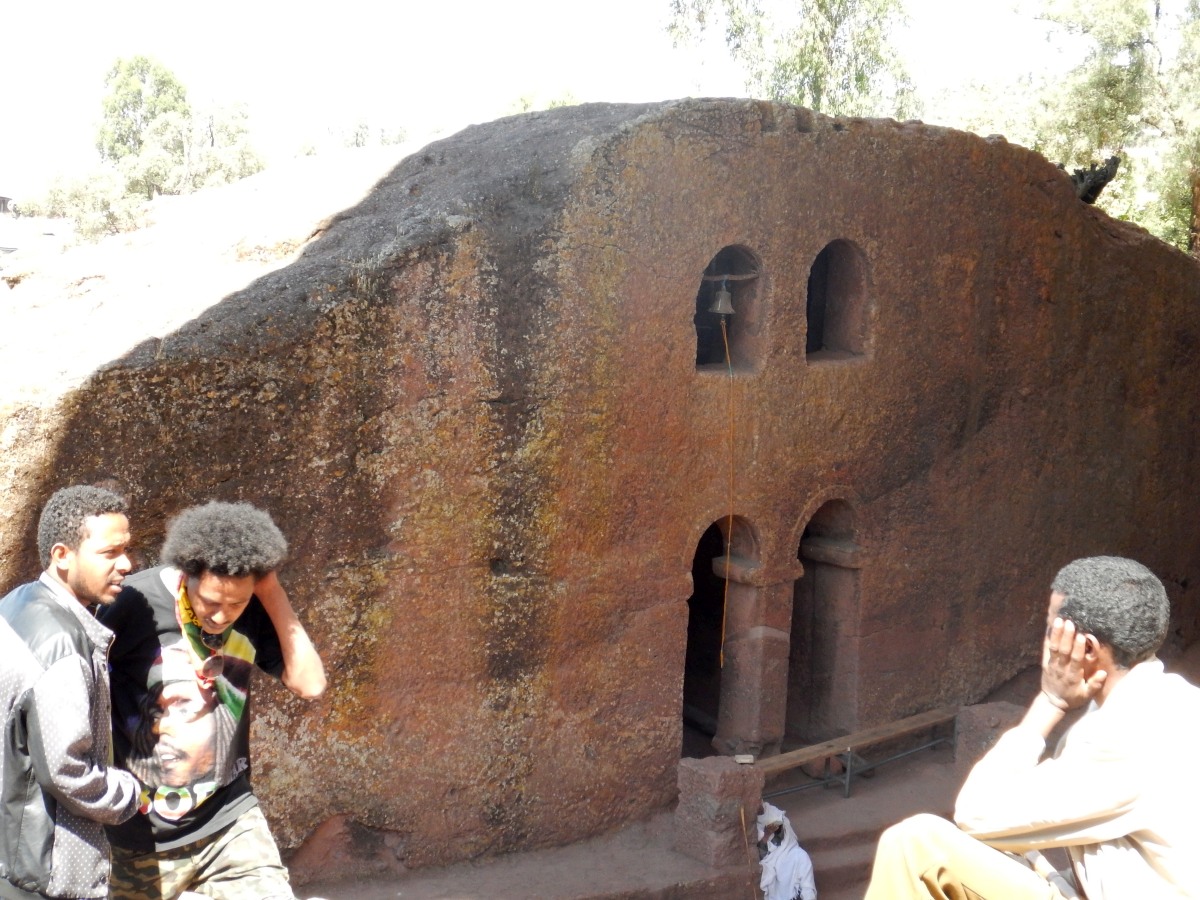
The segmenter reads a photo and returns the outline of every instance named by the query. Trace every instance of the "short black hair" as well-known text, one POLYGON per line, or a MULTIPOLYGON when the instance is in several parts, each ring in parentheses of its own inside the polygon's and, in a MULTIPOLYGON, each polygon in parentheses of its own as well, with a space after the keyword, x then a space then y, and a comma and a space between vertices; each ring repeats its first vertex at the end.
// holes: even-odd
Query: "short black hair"
POLYGON ((1057 615, 1074 623, 1078 630, 1092 635, 1112 649, 1114 662, 1122 668, 1128 668, 1153 656, 1165 639, 1169 626, 1170 608, 1165 589, 1160 581, 1147 567, 1130 559, 1103 556, 1079 559, 1065 566, 1054 579, 1051 590, 1065 597, 1057 615))
POLYGON ((208 572, 218 575, 261 577, 276 569, 286 557, 287 541, 268 513, 244 502, 232 503, 213 501, 206 504, 189 508, 180 513, 169 525, 162 550, 162 560, 192 577, 208 572))
POLYGON ((40 563, 45 568, 49 568, 53 546, 60 543, 76 551, 86 536, 86 519, 109 514, 126 514, 128 507, 124 498, 109 490, 91 485, 74 485, 59 489, 49 499, 42 510, 38 525, 37 541, 40 563))

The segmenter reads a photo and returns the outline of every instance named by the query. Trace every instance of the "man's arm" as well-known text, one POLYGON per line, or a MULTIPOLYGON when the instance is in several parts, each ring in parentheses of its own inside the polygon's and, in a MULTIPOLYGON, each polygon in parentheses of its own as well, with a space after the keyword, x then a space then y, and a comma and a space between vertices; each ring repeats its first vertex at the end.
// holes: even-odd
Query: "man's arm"
POLYGON ((1096 746, 1081 738, 1066 757, 1041 761, 1047 737, 1069 711, 1088 703, 1101 690, 1107 674, 1100 670, 1086 677, 1084 662, 1089 635, 1077 634, 1073 623, 1057 618, 1051 626, 1043 647, 1041 687, 1019 725, 1006 732, 970 772, 956 803, 955 820, 963 830, 1005 850, 1083 843, 1107 838, 1104 824, 1130 807, 1140 791, 1140 775, 1123 757, 1120 748, 1096 746))
POLYGON ((296 615, 288 597, 275 572, 271 572, 256 582, 254 591, 277 632, 284 665, 281 681, 296 695, 305 699, 313 699, 322 695, 326 686, 326 677, 322 661, 316 649, 296 615))
POLYGON ((86 660, 70 655, 55 662, 37 680, 30 692, 26 713, 26 725, 31 763, 38 783, 75 815, 109 825, 117 824, 131 817, 137 810, 139 789, 137 781, 129 772, 107 766, 108 748, 94 745, 91 720, 92 713, 86 660))

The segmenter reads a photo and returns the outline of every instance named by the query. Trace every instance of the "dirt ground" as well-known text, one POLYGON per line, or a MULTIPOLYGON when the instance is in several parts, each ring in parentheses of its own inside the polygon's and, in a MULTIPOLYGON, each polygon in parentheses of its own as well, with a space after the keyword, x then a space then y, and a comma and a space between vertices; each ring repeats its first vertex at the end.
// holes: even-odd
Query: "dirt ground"
MULTIPOLYGON (((297 896, 339 900, 583 900, 721 900, 755 896, 749 885, 673 850, 671 813, 665 812, 649 820, 594 839, 558 848, 521 853, 433 870, 419 870, 392 880, 312 883, 298 887, 297 896)), ((855 781, 851 798, 843 798, 839 790, 808 790, 772 798, 771 802, 784 808, 813 859, 822 900, 852 900, 860 896, 873 851, 874 834, 887 825, 921 810, 949 814, 962 777, 950 752, 944 748, 910 757, 881 769, 874 778, 855 781)), ((1010 702, 1023 706, 1038 689, 1038 668, 1027 669, 995 691, 985 702, 1010 702)), ((1200 644, 1167 661, 1167 668, 1200 685, 1200 644)))

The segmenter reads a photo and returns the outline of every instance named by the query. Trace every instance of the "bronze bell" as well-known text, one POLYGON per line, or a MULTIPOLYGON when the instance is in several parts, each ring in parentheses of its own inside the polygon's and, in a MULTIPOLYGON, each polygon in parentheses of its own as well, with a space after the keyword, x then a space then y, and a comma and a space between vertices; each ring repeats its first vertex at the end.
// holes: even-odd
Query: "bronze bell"
POLYGON ((710 312, 720 315, 732 315, 735 311, 732 305, 732 296, 730 291, 723 285, 715 292, 713 301, 709 309, 710 312))

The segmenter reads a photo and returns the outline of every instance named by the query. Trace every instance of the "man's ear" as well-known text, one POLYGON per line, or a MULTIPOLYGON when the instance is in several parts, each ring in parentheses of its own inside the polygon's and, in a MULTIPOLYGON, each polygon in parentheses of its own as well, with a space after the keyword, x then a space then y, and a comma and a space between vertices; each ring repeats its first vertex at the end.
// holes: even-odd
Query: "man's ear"
POLYGON ((74 551, 63 543, 59 542, 54 544, 51 548, 50 553, 50 566, 61 569, 68 567, 70 558, 74 551))

